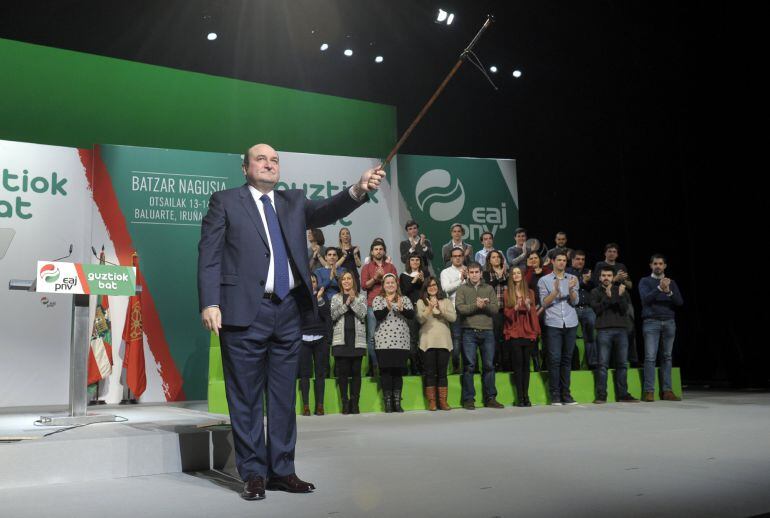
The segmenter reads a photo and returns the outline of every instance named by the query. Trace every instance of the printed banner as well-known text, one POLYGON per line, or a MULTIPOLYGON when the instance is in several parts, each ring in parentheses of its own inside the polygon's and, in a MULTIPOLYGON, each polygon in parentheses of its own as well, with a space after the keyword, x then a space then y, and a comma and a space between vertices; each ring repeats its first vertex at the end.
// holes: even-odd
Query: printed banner
POLYGON ((56 293, 106 295, 134 295, 136 291, 136 275, 135 268, 112 265, 88 264, 61 262, 38 261, 36 291, 44 293, 56 293))
POLYGON ((431 241, 434 252, 433 268, 439 273, 445 266, 442 260, 441 247, 450 241, 450 225, 460 223, 466 231, 463 240, 471 244, 475 252, 481 249, 481 234, 488 231, 494 235, 494 247, 503 251, 514 244, 513 230, 519 225, 518 199, 515 160, 438 157, 434 156, 398 155, 398 180, 399 190, 410 214, 420 225, 420 229, 431 241))

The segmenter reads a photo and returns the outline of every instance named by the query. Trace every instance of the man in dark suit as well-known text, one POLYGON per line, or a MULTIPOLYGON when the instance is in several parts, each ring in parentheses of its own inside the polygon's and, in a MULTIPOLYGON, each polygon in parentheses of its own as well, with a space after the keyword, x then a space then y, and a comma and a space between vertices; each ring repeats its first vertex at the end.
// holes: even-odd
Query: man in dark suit
POLYGON ((266 489, 309 493, 315 486, 298 478, 293 467, 296 437, 295 388, 301 339, 301 312, 317 310, 312 292, 305 240, 307 229, 325 226, 349 214, 367 200, 367 192, 377 189, 385 173, 379 169, 367 170, 351 188, 325 200, 307 200, 302 190, 273 191, 280 178, 280 164, 277 152, 267 144, 257 144, 247 151, 242 168, 247 183, 243 186, 214 193, 211 197, 208 212, 203 220, 199 245, 198 284, 202 322, 205 328, 219 335, 238 471, 245 484, 241 496, 248 500, 263 499, 266 489), (263 397, 267 399, 268 419, 266 438, 263 425, 263 397))

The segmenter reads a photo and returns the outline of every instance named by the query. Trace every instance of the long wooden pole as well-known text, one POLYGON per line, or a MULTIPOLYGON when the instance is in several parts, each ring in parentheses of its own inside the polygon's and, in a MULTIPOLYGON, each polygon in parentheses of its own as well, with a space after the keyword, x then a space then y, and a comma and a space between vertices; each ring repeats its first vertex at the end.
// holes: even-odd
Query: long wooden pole
POLYGON ((382 167, 387 166, 418 124, 422 119, 460 67, 474 47, 482 35, 495 19, 490 14, 471 42, 462 53, 453 67, 407 129, 390 152, 382 163, 382 167))

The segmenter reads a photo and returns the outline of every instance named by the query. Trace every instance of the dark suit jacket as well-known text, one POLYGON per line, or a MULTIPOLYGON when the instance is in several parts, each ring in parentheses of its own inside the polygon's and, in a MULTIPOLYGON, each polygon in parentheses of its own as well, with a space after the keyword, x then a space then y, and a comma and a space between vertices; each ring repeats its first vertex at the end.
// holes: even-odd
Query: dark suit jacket
MULTIPOLYGON (((200 310, 216 304, 221 308, 223 325, 248 326, 257 317, 264 291, 270 260, 267 233, 252 195, 246 184, 240 187, 217 192, 211 195, 208 212, 202 221, 198 265, 198 287, 200 310)), ((326 226, 348 215, 369 198, 358 202, 345 190, 330 198, 322 200, 308 200, 301 189, 275 191, 275 208, 293 268, 293 273, 302 294, 300 304, 303 309, 314 308, 307 255, 306 229, 326 226)))

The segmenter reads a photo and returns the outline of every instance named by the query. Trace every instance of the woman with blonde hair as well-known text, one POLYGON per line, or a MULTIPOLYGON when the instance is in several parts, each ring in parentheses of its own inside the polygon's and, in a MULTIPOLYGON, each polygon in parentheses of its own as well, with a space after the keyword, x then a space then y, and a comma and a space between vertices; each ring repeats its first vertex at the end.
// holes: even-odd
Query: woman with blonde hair
POLYGON ((333 296, 331 300, 331 318, 333 322, 332 351, 336 365, 337 382, 340 389, 343 414, 358 414, 361 383, 361 363, 367 349, 366 329, 367 306, 365 293, 359 293, 355 278, 351 272, 345 270, 340 276, 340 285, 341 291, 333 296), (351 389, 348 395, 348 385, 351 389))
POLYGON ((359 268, 363 265, 361 258, 359 247, 352 245, 352 238, 349 228, 344 227, 340 229, 338 237, 339 241, 338 247, 339 251, 339 258, 337 266, 349 271, 353 274, 357 286, 360 286, 360 281, 359 268))
POLYGON ((381 385, 383 393, 385 412, 403 412, 401 405, 401 396, 403 385, 403 373, 406 368, 410 347, 410 334, 408 320, 414 317, 414 309, 410 300, 401 294, 396 274, 388 273, 383 276, 382 281, 383 291, 372 301, 372 309, 378 324, 375 333, 375 347, 379 368, 381 385))
POLYGON ((534 291, 530 289, 519 267, 515 267, 510 270, 505 296, 505 304, 504 313, 505 317, 504 334, 507 346, 511 348, 513 359, 513 366, 516 390, 518 402, 515 406, 524 407, 532 406, 528 394, 530 371, 530 354, 540 333, 540 326, 537 311, 537 305, 534 291))

